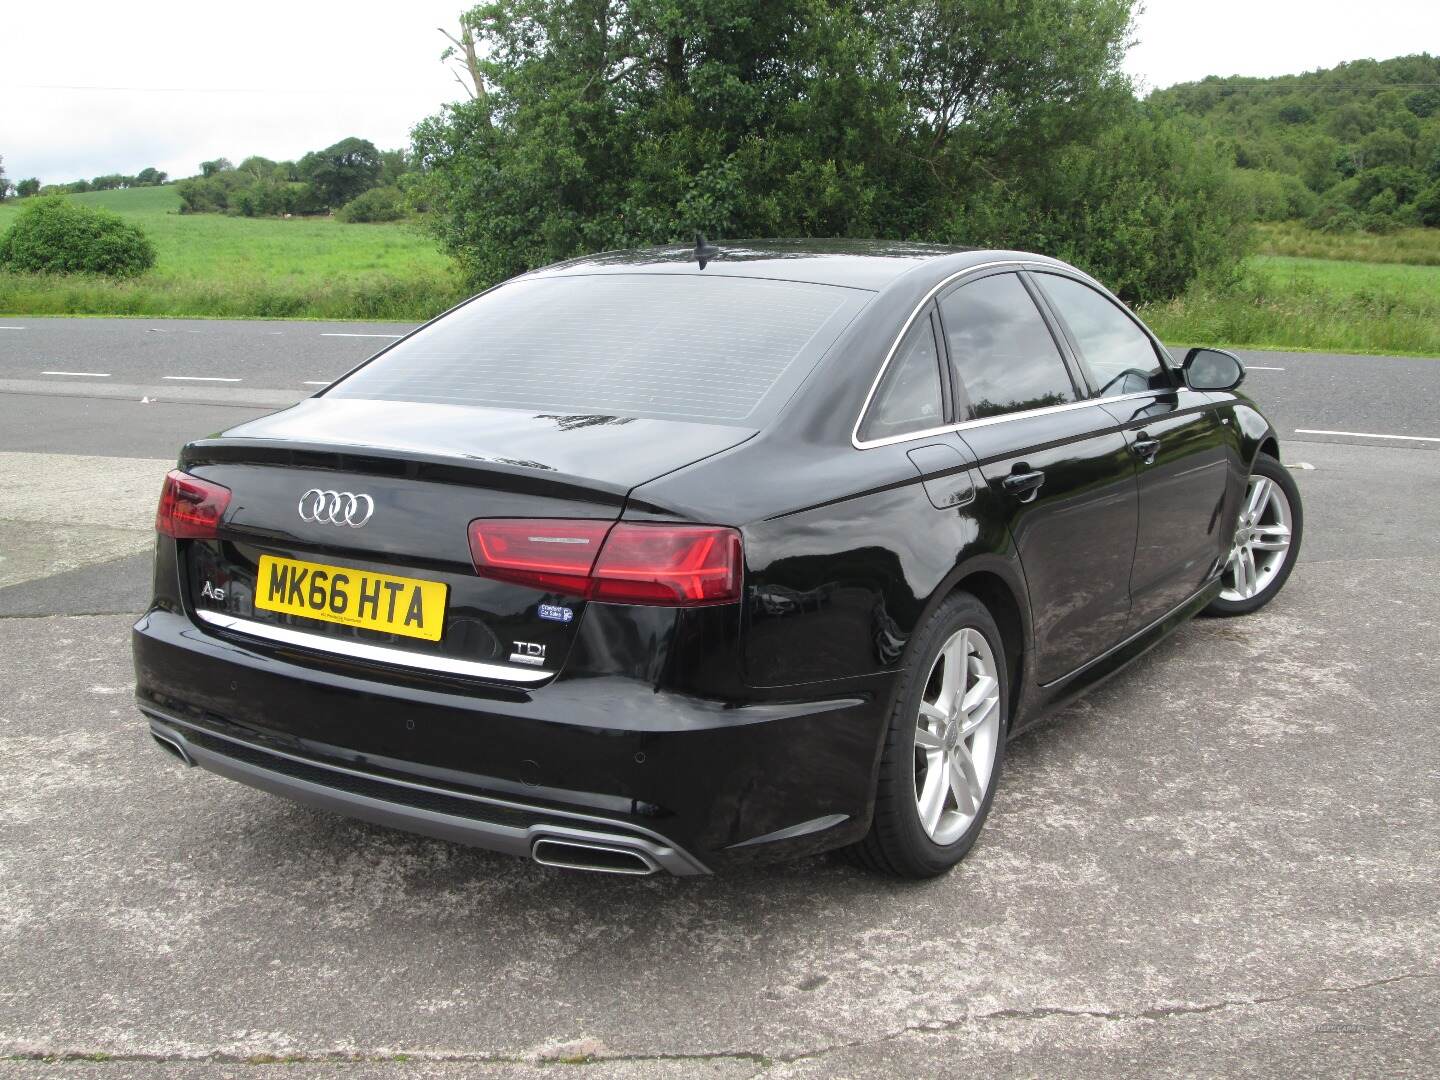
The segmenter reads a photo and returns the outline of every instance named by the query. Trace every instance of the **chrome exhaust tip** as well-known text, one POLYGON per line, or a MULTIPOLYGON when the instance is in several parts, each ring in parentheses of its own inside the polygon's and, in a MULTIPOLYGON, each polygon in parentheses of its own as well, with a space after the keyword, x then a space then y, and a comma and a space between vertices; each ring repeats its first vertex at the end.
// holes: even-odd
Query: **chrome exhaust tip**
POLYGON ((149 732, 158 746, 166 752, 176 758, 187 767, 192 767, 195 763, 191 758, 180 741, 167 733, 152 727, 149 732))
POLYGON ((533 861, 544 866, 566 869, 634 876, 649 876, 659 871, 660 867, 651 856, 639 849, 567 838, 541 837, 534 842, 531 851, 533 861))

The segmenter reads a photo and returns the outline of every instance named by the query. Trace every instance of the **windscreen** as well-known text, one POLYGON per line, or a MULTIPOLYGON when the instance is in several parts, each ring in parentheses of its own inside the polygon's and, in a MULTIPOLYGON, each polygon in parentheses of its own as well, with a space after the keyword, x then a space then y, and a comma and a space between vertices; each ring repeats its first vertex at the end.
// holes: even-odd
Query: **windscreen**
POLYGON ((724 423, 752 420, 777 397, 783 402, 869 293, 832 286, 719 276, 634 274, 520 279, 487 293, 403 341, 341 381, 326 396, 444 403, 574 414, 602 414, 724 423))

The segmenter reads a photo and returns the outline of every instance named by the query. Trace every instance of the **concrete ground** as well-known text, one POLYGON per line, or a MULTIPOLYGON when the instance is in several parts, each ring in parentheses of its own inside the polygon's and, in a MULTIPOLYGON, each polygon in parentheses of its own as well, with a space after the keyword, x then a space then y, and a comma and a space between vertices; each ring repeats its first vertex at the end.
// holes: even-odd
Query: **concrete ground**
POLYGON ((720 879, 639 881, 575 875, 327 816, 180 766, 152 746, 132 702, 127 633, 146 586, 149 516, 168 455, 135 451, 132 431, 90 430, 86 457, 9 441, 0 429, 0 680, 0 1073, 25 1077, 481 1077, 574 1075, 594 1078, 1220 1075, 1431 1076, 1440 1071, 1440 660, 1440 455, 1434 447, 1286 441, 1307 506, 1307 534, 1300 564, 1281 598, 1250 619, 1196 621, 1050 725, 1015 742, 983 840, 956 874, 924 884, 890 883, 824 857, 720 879))

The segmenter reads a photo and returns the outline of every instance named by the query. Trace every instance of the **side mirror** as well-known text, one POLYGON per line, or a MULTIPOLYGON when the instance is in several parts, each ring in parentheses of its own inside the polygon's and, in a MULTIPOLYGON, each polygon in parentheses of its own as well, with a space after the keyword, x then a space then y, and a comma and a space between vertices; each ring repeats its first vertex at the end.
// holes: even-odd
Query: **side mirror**
POLYGON ((1191 389, 1199 391, 1226 391, 1236 389, 1243 381, 1246 373, 1242 362, 1236 355, 1224 350, 1205 348, 1191 348, 1187 354, 1183 364, 1186 385, 1191 389))

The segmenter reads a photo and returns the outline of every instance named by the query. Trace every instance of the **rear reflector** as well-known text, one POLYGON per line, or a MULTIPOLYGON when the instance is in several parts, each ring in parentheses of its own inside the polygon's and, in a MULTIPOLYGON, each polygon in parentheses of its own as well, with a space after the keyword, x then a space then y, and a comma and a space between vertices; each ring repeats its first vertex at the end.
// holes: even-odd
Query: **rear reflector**
POLYGON ((743 565, 740 534, 731 528, 552 519, 481 519, 470 523, 470 545, 477 575, 612 603, 669 606, 697 606, 730 603, 740 600, 743 565))
POLYGON ((178 539, 204 539, 217 537, 219 524, 231 498, 231 491, 227 488, 198 478, 179 470, 171 470, 165 478, 156 517, 156 528, 159 533, 178 539))

